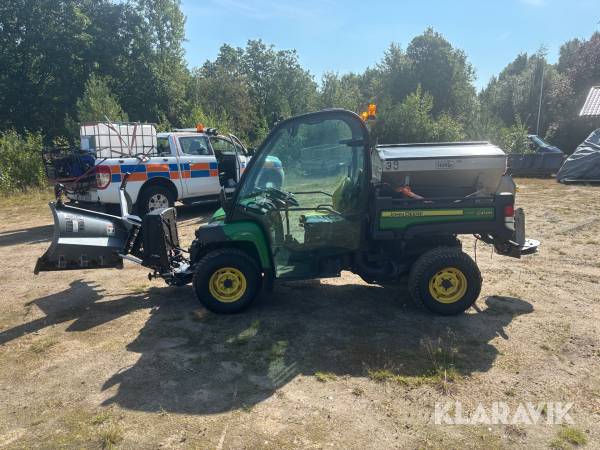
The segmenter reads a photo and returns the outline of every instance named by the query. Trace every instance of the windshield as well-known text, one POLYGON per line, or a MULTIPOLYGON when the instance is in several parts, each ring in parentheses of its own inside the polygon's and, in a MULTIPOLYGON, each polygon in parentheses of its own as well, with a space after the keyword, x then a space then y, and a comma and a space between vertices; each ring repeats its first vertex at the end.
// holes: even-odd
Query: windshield
POLYGON ((539 137, 535 135, 531 135, 530 138, 537 146, 542 147, 546 147, 550 146, 550 145, 539 137))
POLYGON ((332 205, 332 197, 341 184, 346 180, 355 185, 362 171, 363 163, 363 153, 362 130, 349 120, 331 119, 309 122, 293 122, 277 130, 270 138, 240 190, 238 203, 273 188, 298 195, 297 200, 302 208, 317 208, 321 205, 332 205))

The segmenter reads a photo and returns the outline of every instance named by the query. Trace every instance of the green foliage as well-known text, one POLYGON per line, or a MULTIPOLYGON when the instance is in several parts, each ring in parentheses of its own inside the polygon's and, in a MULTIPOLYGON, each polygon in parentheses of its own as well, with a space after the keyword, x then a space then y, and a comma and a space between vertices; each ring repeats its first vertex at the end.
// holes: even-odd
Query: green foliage
POLYGON ((223 45, 215 61, 208 61, 199 69, 194 72, 188 87, 188 111, 185 117, 192 115, 195 108, 199 107, 211 118, 218 121, 226 120, 239 136, 253 143, 259 142, 266 135, 268 128, 281 118, 307 111, 315 108, 317 96, 316 84, 309 73, 300 66, 296 52, 292 50, 277 50, 259 40, 250 40, 244 49, 223 45))
MULTIPOLYGON (((552 80, 555 76, 555 70, 545 61, 545 50, 542 49, 533 55, 521 54, 502 71, 497 78, 493 78, 485 89, 480 93, 480 101, 488 111, 508 125, 515 123, 514 118, 518 117, 523 119, 525 124, 532 130, 536 130, 539 100, 543 72, 544 78, 542 96, 546 101, 543 105, 543 111, 546 111, 548 96, 552 88, 552 80)), ((548 117, 540 117, 543 127, 548 117)))
POLYGON ((585 433, 579 429, 571 426, 562 426, 557 433, 555 438, 551 441, 549 446, 553 449, 564 449, 573 448, 573 446, 584 446, 587 442, 587 437, 585 433))
POLYGON ((445 113, 437 119, 433 117, 432 112, 434 102, 433 95, 423 91, 419 85, 416 91, 406 97, 402 103, 395 105, 386 105, 381 108, 380 119, 376 125, 374 131, 379 143, 457 141, 464 138, 463 126, 457 121, 445 113))
MULTIPOLYGON (((543 91, 539 133, 569 153, 595 127, 593 122, 577 117, 590 86, 600 84, 600 32, 587 39, 574 39, 562 45, 558 64, 547 64, 544 47, 532 55, 520 54, 477 95, 473 83, 475 71, 464 53, 431 28, 414 37, 405 48, 392 43, 377 64, 361 73, 325 73, 318 86, 310 72, 301 66, 296 50, 278 49, 259 40, 249 40, 244 48, 224 44, 215 59, 207 61, 200 67, 189 71, 184 58, 185 20, 179 0, 5 0, 0 3, 0 128, 4 148, 13 148, 7 142, 21 141, 31 146, 41 139, 40 134, 28 135, 27 130, 40 131, 47 143, 67 134, 76 135, 80 121, 111 119, 156 122, 160 131, 200 123, 235 134, 252 146, 260 143, 279 119, 320 108, 339 107, 359 112, 372 102, 379 104, 379 120, 373 131, 380 143, 419 141, 454 141, 467 138, 491 140, 510 152, 527 151, 526 134, 537 128, 539 93, 543 91)), ((2 189, 19 189, 28 184, 40 184, 39 170, 13 176, 26 164, 27 152, 4 151, 2 189)))
POLYGON ((364 96, 361 89, 362 81, 360 76, 353 74, 347 74, 340 77, 337 73, 328 72, 323 75, 321 83, 320 98, 320 108, 342 108, 359 113, 364 101, 364 96))
POLYGON ((104 79, 92 75, 86 83, 83 97, 77 100, 76 107, 77 118, 79 122, 94 121, 103 121, 107 117, 111 122, 123 121, 127 121, 128 117, 119 104, 117 99, 112 93, 107 83, 104 79))
POLYGON ((531 151, 529 147, 528 132, 527 127, 517 119, 516 123, 509 127, 501 128, 496 136, 492 137, 492 142, 494 143, 508 153, 530 153, 531 151))
POLYGON ((218 116, 206 114, 200 107, 195 107, 185 119, 182 124, 186 127, 194 127, 198 124, 202 124, 206 127, 215 128, 221 133, 231 133, 235 134, 235 130, 230 119, 225 112, 218 116))
POLYGON ((27 133, 23 136, 19 136, 13 129, 0 134, 0 193, 13 192, 30 187, 41 187, 45 181, 45 175, 41 159, 42 139, 41 134, 31 133, 27 133))
POLYGON ((474 107, 476 96, 472 82, 474 78, 474 70, 462 50, 456 49, 440 34, 429 28, 422 34, 414 38, 408 46, 405 53, 397 44, 391 44, 377 68, 375 87, 375 95, 378 101, 390 101, 394 103, 401 102, 406 96, 415 91, 417 85, 421 85, 423 90, 431 94, 436 101, 430 110, 435 117, 445 113, 459 119, 468 116, 474 107))
POLYGON ((20 133, 26 129, 43 131, 49 140, 56 136, 64 135, 68 119, 77 117, 77 99, 83 96, 85 85, 92 73, 105 78, 118 101, 134 120, 158 122, 161 113, 175 125, 185 106, 185 88, 189 76, 183 56, 184 17, 179 8, 179 0, 133 0, 125 2, 105 0, 7 0, 0 3, 0 65, 3 69, 0 74, 0 130, 15 128, 20 133))
POLYGON ((532 55, 522 54, 504 68, 498 77, 493 78, 485 89, 480 93, 479 100, 488 113, 495 116, 507 126, 516 124, 515 117, 520 117, 531 132, 536 132, 540 89, 542 93, 542 106, 540 120, 540 134, 567 153, 572 152, 576 147, 598 124, 592 121, 578 116, 591 86, 600 84, 600 33, 596 32, 587 40, 575 39, 567 42, 561 47, 559 62, 553 66, 546 62, 544 48, 532 55), (542 87, 542 71, 543 75, 543 90, 542 87))

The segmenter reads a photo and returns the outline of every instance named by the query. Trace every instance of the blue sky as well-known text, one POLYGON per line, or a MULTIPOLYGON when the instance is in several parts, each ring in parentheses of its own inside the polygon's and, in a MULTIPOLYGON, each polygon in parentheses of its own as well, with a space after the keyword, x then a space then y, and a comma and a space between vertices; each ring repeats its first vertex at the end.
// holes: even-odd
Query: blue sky
POLYGON ((186 57, 192 67, 201 65, 206 59, 214 59, 222 43, 244 47, 247 40, 259 38, 281 49, 297 49, 302 65, 311 71, 318 82, 324 72, 360 72, 379 61, 390 42, 397 42, 405 48, 412 38, 429 26, 440 32, 456 47, 462 48, 477 71, 476 87, 480 88, 520 52, 535 52, 542 44, 548 47, 550 63, 557 61, 560 45, 566 40, 577 37, 586 39, 595 31, 600 30, 600 0, 463 0, 377 1, 291 0, 287 1, 265 0, 182 0, 182 10, 187 17, 186 30, 186 57))

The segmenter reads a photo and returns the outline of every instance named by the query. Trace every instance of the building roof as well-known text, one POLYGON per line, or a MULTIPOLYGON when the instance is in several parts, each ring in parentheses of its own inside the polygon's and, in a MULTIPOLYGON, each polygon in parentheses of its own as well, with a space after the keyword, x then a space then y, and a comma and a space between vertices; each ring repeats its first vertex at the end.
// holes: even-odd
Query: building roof
POLYGON ((590 89, 589 94, 579 115, 582 116, 600 116, 600 86, 595 86, 590 89))

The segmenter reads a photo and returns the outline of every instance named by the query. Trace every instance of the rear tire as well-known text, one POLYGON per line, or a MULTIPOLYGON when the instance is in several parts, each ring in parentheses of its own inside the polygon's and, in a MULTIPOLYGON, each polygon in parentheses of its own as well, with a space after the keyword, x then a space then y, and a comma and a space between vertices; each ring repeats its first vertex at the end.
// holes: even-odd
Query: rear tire
POLYGON ((198 300, 209 310, 216 313, 230 314, 239 312, 248 307, 254 300, 258 293, 260 272, 255 261, 244 252, 236 249, 225 248, 212 251, 205 255, 198 263, 193 279, 193 286, 198 300))
POLYGON ((479 296, 482 284, 482 279, 478 266, 469 256, 457 248, 439 247, 422 254, 413 265, 410 272, 408 286, 411 297, 431 311, 441 315, 455 315, 463 312, 473 305, 479 296))
POLYGON ((157 185, 155 186, 150 186, 143 189, 137 201, 136 208, 139 215, 142 216, 153 210, 175 206, 174 205, 176 199, 171 190, 163 186, 157 185))

